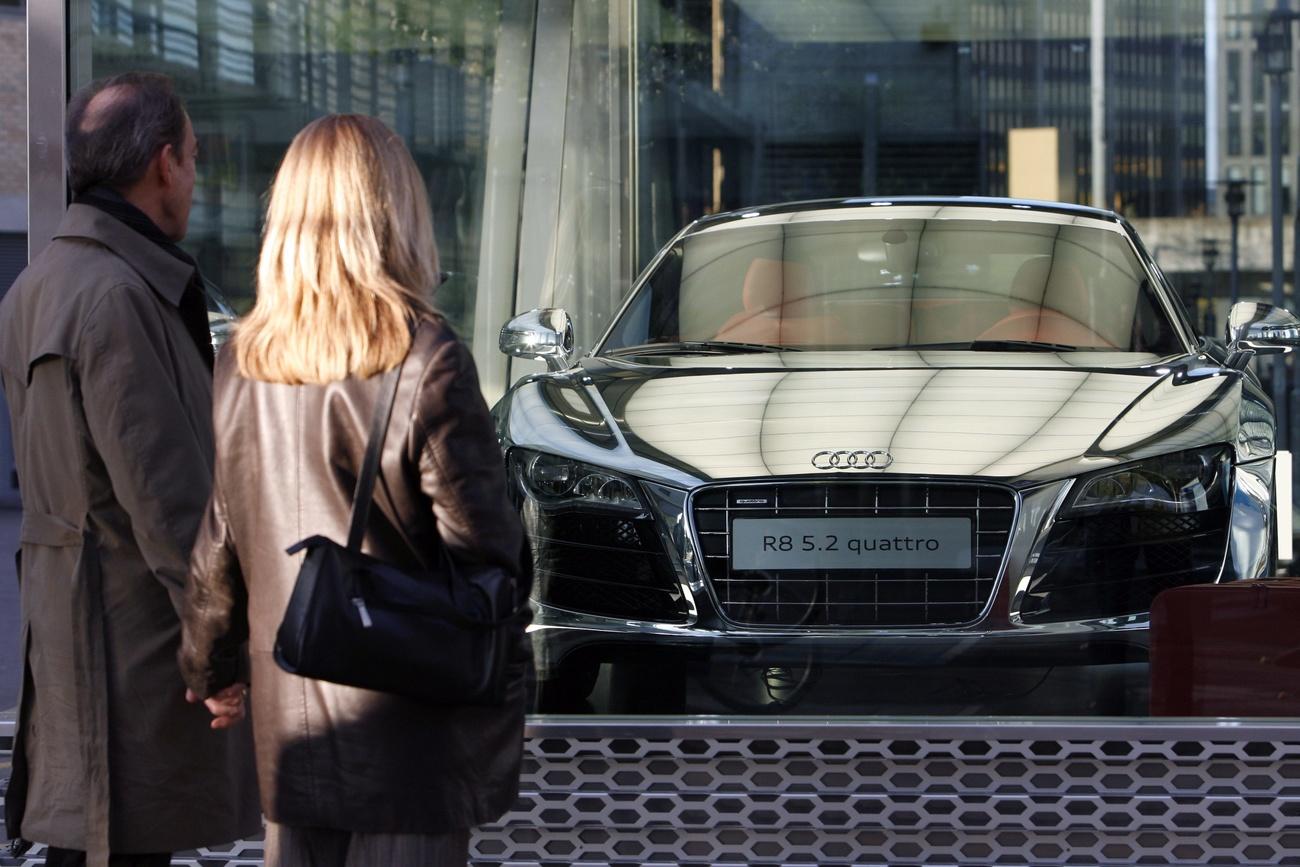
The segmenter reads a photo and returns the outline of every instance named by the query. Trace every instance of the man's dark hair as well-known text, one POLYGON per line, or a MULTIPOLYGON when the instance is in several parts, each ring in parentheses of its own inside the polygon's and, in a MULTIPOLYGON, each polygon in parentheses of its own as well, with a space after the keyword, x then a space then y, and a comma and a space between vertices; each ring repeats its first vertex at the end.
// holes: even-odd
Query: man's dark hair
POLYGON ((184 106, 175 92, 170 78, 162 74, 133 72, 95 81, 78 91, 70 102, 65 133, 70 186, 75 195, 97 185, 104 185, 119 191, 126 189, 142 178, 150 162, 164 145, 170 144, 179 152, 184 143, 186 116, 184 106))

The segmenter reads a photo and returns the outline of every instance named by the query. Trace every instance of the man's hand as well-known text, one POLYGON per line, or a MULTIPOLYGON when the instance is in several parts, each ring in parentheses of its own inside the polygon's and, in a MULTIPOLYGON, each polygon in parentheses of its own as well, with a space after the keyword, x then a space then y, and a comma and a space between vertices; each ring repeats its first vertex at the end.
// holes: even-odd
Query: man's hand
MULTIPOLYGON (((247 686, 241 683, 236 683, 202 701, 214 718, 211 723, 211 729, 223 729, 233 727, 246 717, 245 703, 247 686)), ((192 690, 186 689, 186 700, 191 703, 196 703, 201 700, 192 690)))

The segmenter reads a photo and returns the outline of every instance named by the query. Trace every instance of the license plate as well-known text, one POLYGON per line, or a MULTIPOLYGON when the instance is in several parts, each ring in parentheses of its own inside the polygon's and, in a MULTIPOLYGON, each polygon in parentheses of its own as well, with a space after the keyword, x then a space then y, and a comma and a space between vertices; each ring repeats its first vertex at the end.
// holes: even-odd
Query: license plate
POLYGON ((734 570, 864 570, 898 569, 921 570, 969 569, 972 564, 971 520, 967 518, 800 518, 741 519, 733 520, 731 536, 731 565, 734 570))

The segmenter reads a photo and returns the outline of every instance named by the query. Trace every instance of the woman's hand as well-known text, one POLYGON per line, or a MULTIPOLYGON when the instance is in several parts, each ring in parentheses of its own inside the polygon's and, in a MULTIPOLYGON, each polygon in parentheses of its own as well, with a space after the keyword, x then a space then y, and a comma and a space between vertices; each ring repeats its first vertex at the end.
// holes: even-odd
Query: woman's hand
MULTIPOLYGON (((211 729, 223 729, 233 727, 246 717, 245 701, 248 687, 241 683, 235 683, 202 701, 214 718, 211 723, 211 729)), ((191 690, 186 689, 186 700, 191 703, 197 703, 201 698, 191 690)))

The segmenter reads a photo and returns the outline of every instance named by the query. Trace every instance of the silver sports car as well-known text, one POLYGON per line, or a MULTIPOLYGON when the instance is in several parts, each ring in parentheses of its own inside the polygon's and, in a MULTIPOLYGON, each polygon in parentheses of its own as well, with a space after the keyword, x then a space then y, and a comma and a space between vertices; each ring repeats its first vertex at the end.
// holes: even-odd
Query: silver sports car
POLYGON ((591 353, 578 357, 567 313, 555 308, 524 313, 501 331, 503 352, 547 361, 551 371, 520 380, 494 409, 510 476, 536 555, 535 640, 542 699, 581 707, 603 670, 631 672, 603 687, 607 710, 790 711, 873 713, 1145 713, 1148 609, 1159 591, 1183 584, 1257 578, 1273 573, 1275 562, 1274 424, 1270 402, 1247 365, 1252 357, 1300 343, 1300 324, 1285 311, 1245 301, 1233 309, 1226 343, 1195 335, 1174 291, 1122 217, 1089 208, 1012 200, 911 198, 797 203, 715 215, 688 225, 654 258, 591 353))

